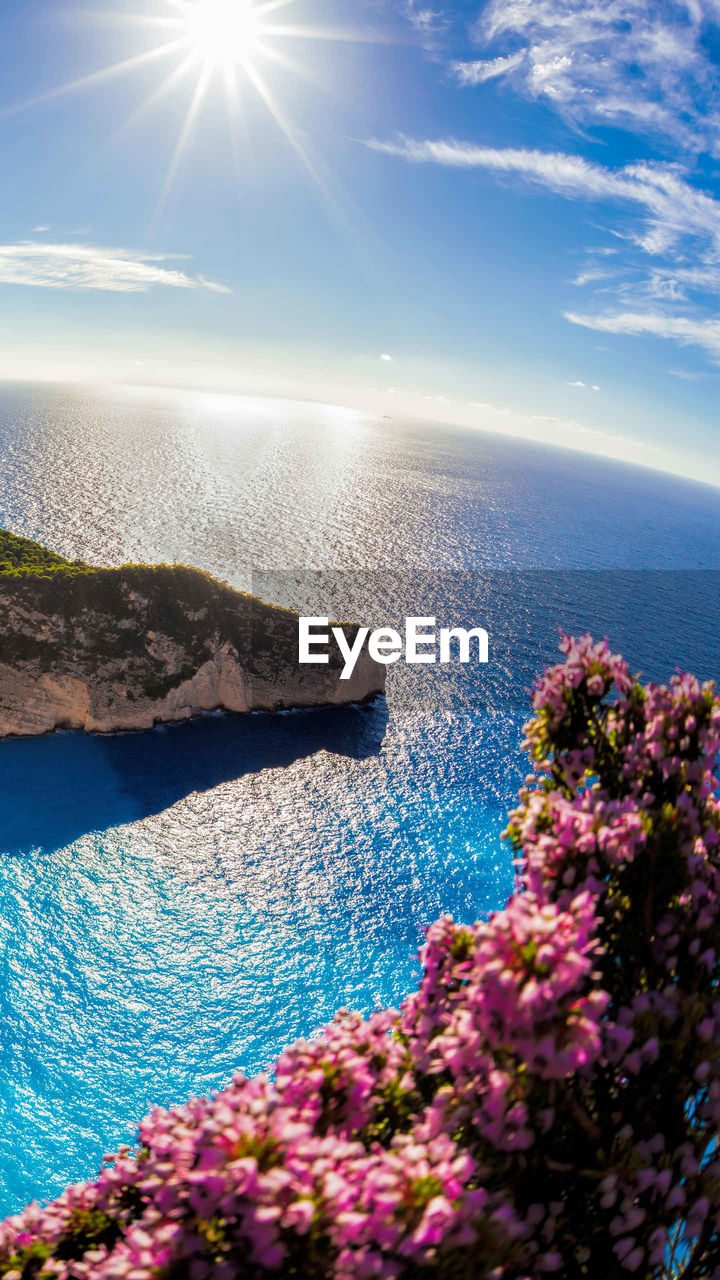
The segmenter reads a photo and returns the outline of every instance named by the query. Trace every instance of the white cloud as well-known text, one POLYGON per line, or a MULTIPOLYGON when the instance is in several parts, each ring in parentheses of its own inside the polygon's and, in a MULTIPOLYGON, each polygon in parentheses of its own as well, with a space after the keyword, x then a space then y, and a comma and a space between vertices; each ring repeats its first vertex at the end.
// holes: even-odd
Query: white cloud
POLYGON ((720 294, 720 267, 709 263, 695 267, 687 267, 674 263, 665 265, 653 266, 647 285, 647 292, 655 298, 686 299, 689 293, 698 292, 720 294))
POLYGON ((138 253, 78 244, 53 244, 28 241, 16 244, 0 244, 0 283, 70 290, 98 290, 114 292, 144 292, 156 285, 188 289, 207 289, 215 292, 230 293, 227 287, 201 276, 191 276, 175 268, 161 265, 169 260, 165 255, 138 253))
POLYGON ((591 283, 597 283, 601 281, 617 278, 617 272, 593 266, 589 266, 582 271, 573 279, 572 283, 577 286, 581 287, 591 283))
POLYGON ((603 331, 631 334, 650 333, 697 345, 714 358, 720 354, 716 335, 720 328, 720 321, 707 320, 703 310, 708 295, 720 295, 720 202, 694 185, 678 165, 637 162, 615 170, 571 154, 527 149, 495 148, 450 139, 428 140, 401 137, 392 141, 371 140, 366 144, 377 151, 409 161, 463 169, 483 169, 504 177, 514 177, 569 200, 616 205, 624 210, 624 229, 607 228, 625 247, 622 255, 612 249, 613 269, 598 266, 598 248, 588 250, 588 261, 572 282, 579 286, 594 285, 599 295, 612 293, 621 306, 618 313, 579 317, 568 314, 569 319, 603 331), (668 309, 660 314, 651 305, 661 300, 668 309))
POLYGON ((380 361, 387 362, 392 362, 393 358, 390 354, 384 353, 379 356, 380 361))
POLYGON ((657 312, 630 312, 589 315, 566 312, 565 317, 571 322, 599 332, 634 336, 648 335, 675 340, 682 345, 692 345, 700 347, 716 360, 720 358, 720 320, 707 319, 701 320, 686 316, 675 316, 657 312))
POLYGON ((580 380, 570 381, 569 385, 574 387, 585 388, 587 387, 587 384, 583 381, 580 380))
POLYGON ((498 149, 450 139, 421 140, 402 137, 395 141, 368 140, 366 144, 375 150, 416 163, 429 163, 458 168, 482 168, 502 174, 516 174, 566 197, 623 203, 641 208, 649 220, 645 236, 636 240, 648 253, 660 248, 651 242, 652 233, 660 233, 665 248, 683 235, 696 235, 711 240, 720 251, 720 203, 691 185, 676 166, 640 162, 617 169, 611 169, 572 154, 526 149, 506 148, 498 149))
POLYGON ((577 124, 616 125, 636 131, 661 134, 683 147, 718 153, 717 71, 705 39, 708 20, 718 22, 717 0, 614 0, 553 0, 490 0, 483 8, 473 31, 475 42, 497 62, 507 59, 509 65, 502 71, 514 88, 531 98, 543 98, 577 124))
POLYGON ((717 324, 707 313, 720 294, 720 204, 691 177, 698 154, 720 157, 720 106, 715 39, 720 21, 720 0, 494 0, 477 0, 477 18, 471 32, 478 56, 448 63, 449 76, 464 90, 490 82, 503 83, 526 98, 545 103, 580 131, 592 126, 619 127, 642 139, 642 154, 647 154, 647 139, 662 143, 669 156, 679 156, 681 164, 639 162, 615 169, 585 160, 582 156, 525 149, 483 147, 450 139, 375 142, 370 145, 413 162, 486 169, 500 176, 513 176, 570 200, 615 204, 623 211, 615 226, 603 228, 623 246, 619 251, 604 247, 590 250, 573 283, 593 292, 596 317, 588 304, 581 322, 605 332, 646 333, 699 347, 714 360, 718 360, 717 324), (598 257, 612 255, 613 271, 603 271, 598 257))
POLYGON ((446 14, 421 3, 417 0, 405 0, 404 9, 404 15, 414 29, 425 41, 429 43, 429 47, 434 47, 438 37, 442 36, 449 29, 450 21, 446 14))
POLYGON ((450 72, 462 87, 476 86, 480 84, 502 76, 520 66, 525 59, 525 55, 521 53, 504 57, 472 61, 455 61, 450 64, 450 72))

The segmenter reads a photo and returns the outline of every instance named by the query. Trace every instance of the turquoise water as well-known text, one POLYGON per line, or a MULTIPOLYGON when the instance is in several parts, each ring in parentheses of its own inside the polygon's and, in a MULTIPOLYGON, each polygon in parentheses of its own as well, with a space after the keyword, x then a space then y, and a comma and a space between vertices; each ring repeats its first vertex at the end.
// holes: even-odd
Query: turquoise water
POLYGON ((605 632, 645 674, 667 677, 678 662, 707 676, 719 673, 720 492, 663 476, 481 434, 368 419, 347 410, 202 397, 7 386, 0 393, 0 522, 66 554, 109 563, 138 559, 194 562, 237 584, 298 602, 315 594, 370 620, 393 621, 408 611, 435 614, 444 624, 485 623, 492 639, 489 668, 391 669, 387 699, 362 708, 278 716, 216 717, 151 733, 92 739, 70 734, 0 745, 0 1203, 5 1212, 96 1171, 104 1149, 132 1135, 133 1124, 154 1101, 169 1103, 223 1084, 235 1069, 257 1070, 296 1034, 310 1033, 342 1003, 364 1008, 399 1000, 413 979, 422 927, 444 909, 468 920, 501 905, 512 883, 508 855, 498 839, 524 764, 518 748, 532 674, 553 654, 559 624, 605 632))

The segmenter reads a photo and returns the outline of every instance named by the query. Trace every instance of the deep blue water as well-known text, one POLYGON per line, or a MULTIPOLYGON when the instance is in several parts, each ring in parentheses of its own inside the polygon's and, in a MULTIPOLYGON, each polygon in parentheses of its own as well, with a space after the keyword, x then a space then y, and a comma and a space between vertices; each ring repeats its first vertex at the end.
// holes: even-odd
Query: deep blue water
POLYGON ((92 738, 66 734, 40 740, 0 743, 0 1210, 9 1211, 96 1171, 104 1150, 132 1135, 133 1124, 153 1102, 170 1103, 224 1084, 235 1069, 256 1070, 297 1034, 313 1032, 342 1003, 364 1008, 399 1000, 412 982, 422 927, 443 910, 469 920, 502 904, 512 883, 508 854, 498 838, 524 766, 519 748, 532 676, 554 653, 559 625, 605 633, 645 675, 666 678, 677 664, 720 677, 720 491, 641 470, 473 432, 374 420, 350 411, 223 398, 6 386, 0 390, 0 523, 68 554, 108 564, 140 559, 190 562, 284 602, 318 601, 333 613, 375 623, 428 612, 442 624, 483 623, 491 634, 488 668, 390 669, 387 699, 362 708, 278 716, 216 717, 147 734, 92 738))

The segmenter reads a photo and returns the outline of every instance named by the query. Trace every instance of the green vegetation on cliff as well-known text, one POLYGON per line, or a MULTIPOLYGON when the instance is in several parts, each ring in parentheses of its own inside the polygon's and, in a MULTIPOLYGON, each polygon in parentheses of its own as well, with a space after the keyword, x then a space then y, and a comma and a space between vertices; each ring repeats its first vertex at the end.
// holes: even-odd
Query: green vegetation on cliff
POLYGON ((0 577, 27 577, 31 576, 46 577, 56 573, 68 575, 94 573, 93 568, 80 561, 71 562, 35 542, 0 528, 0 577))
MULTIPOLYGON (((0 529, 0 662, 12 667, 31 663, 38 672, 67 672, 83 677, 103 668, 108 678, 122 681, 148 697, 159 698, 190 677, 216 655, 219 646, 229 645, 248 675, 271 683, 297 673, 297 615, 238 591, 201 570, 180 564, 129 564, 114 568, 93 567, 80 561, 71 562, 32 541, 0 529)), ((343 665, 339 651, 331 651, 328 672, 343 665)), ((346 627, 351 643, 358 628, 346 627)))

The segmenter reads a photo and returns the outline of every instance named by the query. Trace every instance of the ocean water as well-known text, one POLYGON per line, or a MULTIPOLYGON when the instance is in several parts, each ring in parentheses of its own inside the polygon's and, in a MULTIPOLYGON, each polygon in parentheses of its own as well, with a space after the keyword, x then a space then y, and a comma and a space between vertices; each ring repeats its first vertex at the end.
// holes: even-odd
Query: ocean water
POLYGON ((390 668, 387 697, 363 707, 272 716, 214 716, 145 734, 92 738, 70 734, 0 744, 0 1211, 9 1212, 96 1172, 104 1151, 127 1138, 146 1109, 220 1087, 236 1070, 260 1070, 289 1040, 317 1029, 342 1004, 362 1008, 399 1001, 414 980, 422 928, 444 910, 469 921, 502 905, 513 883, 509 855, 499 837, 524 767, 520 744, 532 678, 555 653, 559 626, 607 635, 647 677, 667 678, 677 664, 720 678, 720 491, 653 473, 476 432, 425 426, 326 407, 158 392, 5 386, 0 389, 0 525, 92 562, 184 561, 271 598, 378 624, 412 613, 436 616, 440 625, 485 624, 492 640, 489 667, 390 668))

